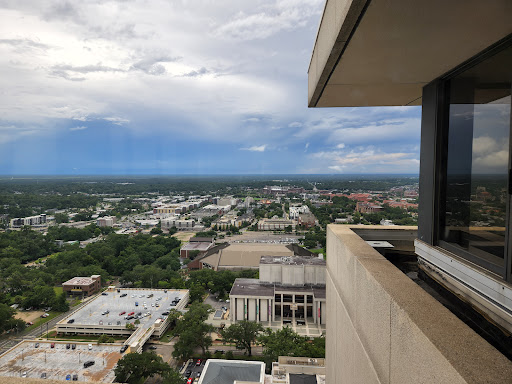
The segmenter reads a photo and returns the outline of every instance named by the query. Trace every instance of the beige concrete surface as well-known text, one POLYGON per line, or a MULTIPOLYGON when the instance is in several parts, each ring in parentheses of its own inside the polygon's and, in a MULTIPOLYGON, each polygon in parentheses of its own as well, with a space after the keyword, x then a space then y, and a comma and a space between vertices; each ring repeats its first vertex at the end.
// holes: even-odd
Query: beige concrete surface
POLYGON ((454 1, 436 0, 427 1, 419 0, 327 0, 311 59, 309 70, 309 107, 411 105, 421 105, 422 87, 426 84, 456 67, 512 32, 512 2, 508 0, 483 1, 479 0, 454 1))
MULTIPOLYGON (((411 383, 509 383, 512 376, 512 363, 371 247, 353 231, 350 226, 329 225, 327 236, 327 299, 328 303, 326 349, 327 383, 380 383, 384 384, 411 383)), ((374 226, 381 231, 410 231, 415 227, 390 227, 374 226)), ((386 240, 384 232, 382 240, 386 240)))

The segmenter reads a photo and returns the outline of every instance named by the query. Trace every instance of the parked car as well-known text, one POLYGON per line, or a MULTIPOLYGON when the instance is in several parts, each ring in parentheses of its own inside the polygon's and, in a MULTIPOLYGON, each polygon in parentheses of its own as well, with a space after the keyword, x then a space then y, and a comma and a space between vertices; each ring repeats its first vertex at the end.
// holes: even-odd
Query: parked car
POLYGON ((51 344, 51 348, 55 348, 55 343, 52 342, 51 344))
POLYGON ((152 350, 156 350, 157 348, 157 346, 152 345, 148 347, 150 348, 148 349, 152 350))
POLYGON ((120 350, 120 353, 124 353, 126 351, 128 347, 127 345, 123 345, 120 350))
POLYGON ((83 367, 86 368, 87 368, 95 364, 95 362, 91 360, 92 361, 88 361, 84 362, 84 363, 83 367))
POLYGON ((193 382, 193 378, 189 378, 187 381, 187 384, 192 384, 193 382))
POLYGON ((76 344, 72 344, 72 348, 71 346, 72 350, 74 350, 76 349, 76 344))
POLYGON ((35 343, 34 347, 37 348, 39 348, 40 344, 39 343, 35 343))
POLYGON ((187 377, 191 375, 192 371, 190 369, 186 371, 185 374, 187 377))
POLYGON ((91 350, 92 350, 92 344, 89 343, 88 345, 88 349, 91 350))
POLYGON ((67 344, 66 345, 66 349, 70 349, 71 345, 69 343, 67 344))
POLYGON ((201 364, 201 359, 198 359, 196 362, 196 366, 200 366, 201 364))
POLYGON ((73 322, 76 320, 73 319, 71 319, 66 322, 69 324, 75 323, 73 322))
POLYGON ((74 374, 72 378, 73 381, 78 381, 78 375, 76 374, 74 374))
POLYGON ((127 295, 128 294, 124 293, 119 296, 121 297, 126 297, 127 295))
POLYGON ((22 374, 22 377, 25 378, 26 378, 28 373, 26 372, 28 371, 24 371, 22 374))
POLYGON ((70 381, 71 379, 71 374, 67 374, 66 377, 66 381, 70 381))
POLYGON ((101 294, 102 296, 106 296, 109 294, 105 292, 102 292, 101 294))
POLYGON ((26 323, 28 327, 29 326, 33 325, 33 322, 30 322, 30 321, 26 323))
POLYGON ((45 372, 43 372, 40 377, 42 379, 47 379, 47 373, 45 372))
POLYGON ((123 311, 119 313, 119 316, 121 316, 127 313, 125 312, 127 311, 123 311))

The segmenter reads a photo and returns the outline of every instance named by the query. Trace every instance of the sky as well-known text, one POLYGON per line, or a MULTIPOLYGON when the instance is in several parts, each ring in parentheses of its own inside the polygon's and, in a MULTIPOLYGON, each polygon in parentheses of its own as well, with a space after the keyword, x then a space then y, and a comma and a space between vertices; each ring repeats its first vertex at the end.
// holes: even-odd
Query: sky
POLYGON ((311 109, 307 107, 307 71, 325 0, 194 0, 120 0, 114 1, 0 0, 0 175, 33 174, 57 175, 104 174, 333 174, 418 173, 421 109, 417 107, 335 108, 311 109))

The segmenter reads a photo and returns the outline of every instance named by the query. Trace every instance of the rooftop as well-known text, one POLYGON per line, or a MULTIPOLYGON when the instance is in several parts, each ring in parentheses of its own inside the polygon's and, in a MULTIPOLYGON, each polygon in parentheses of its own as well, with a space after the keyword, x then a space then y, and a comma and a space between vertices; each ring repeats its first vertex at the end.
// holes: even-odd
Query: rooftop
POLYGON ((298 293, 311 293, 318 299, 325 299, 326 295, 325 288, 324 286, 287 286, 276 284, 271 284, 262 282, 258 279, 237 278, 231 288, 230 295, 239 296, 243 296, 274 297, 276 292, 283 293, 291 292, 298 293))
POLYGON ((200 384, 232 384, 236 381, 262 382, 264 377, 265 364, 263 362, 241 361, 236 361, 216 359, 209 359, 203 372, 203 376, 200 381, 200 384))
POLYGON ((326 261, 322 258, 317 257, 293 256, 276 257, 274 256, 262 256, 260 259, 260 264, 274 264, 297 265, 326 265, 326 261))
POLYGON ((95 281, 91 278, 93 277, 75 277, 63 283, 62 285, 89 285, 93 283, 95 281))

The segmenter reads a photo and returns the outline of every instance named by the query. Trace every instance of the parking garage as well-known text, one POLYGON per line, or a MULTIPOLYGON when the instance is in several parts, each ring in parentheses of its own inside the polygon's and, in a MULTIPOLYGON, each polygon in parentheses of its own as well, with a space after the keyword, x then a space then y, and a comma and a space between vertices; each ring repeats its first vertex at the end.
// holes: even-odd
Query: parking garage
POLYGON ((168 326, 167 315, 171 309, 182 310, 187 305, 189 295, 188 290, 138 289, 116 289, 112 287, 99 295, 84 306, 73 312, 58 323, 56 327, 58 334, 74 334, 97 335, 101 334, 130 336, 134 331, 126 324, 132 324, 139 329, 148 329, 154 326, 154 336, 159 336, 164 333, 168 326))
POLYGON ((51 380, 67 380, 112 382, 115 376, 113 369, 118 361, 123 356, 120 352, 120 344, 103 345, 75 342, 25 341, 0 356, 0 376, 7 377, 45 378, 51 380))

